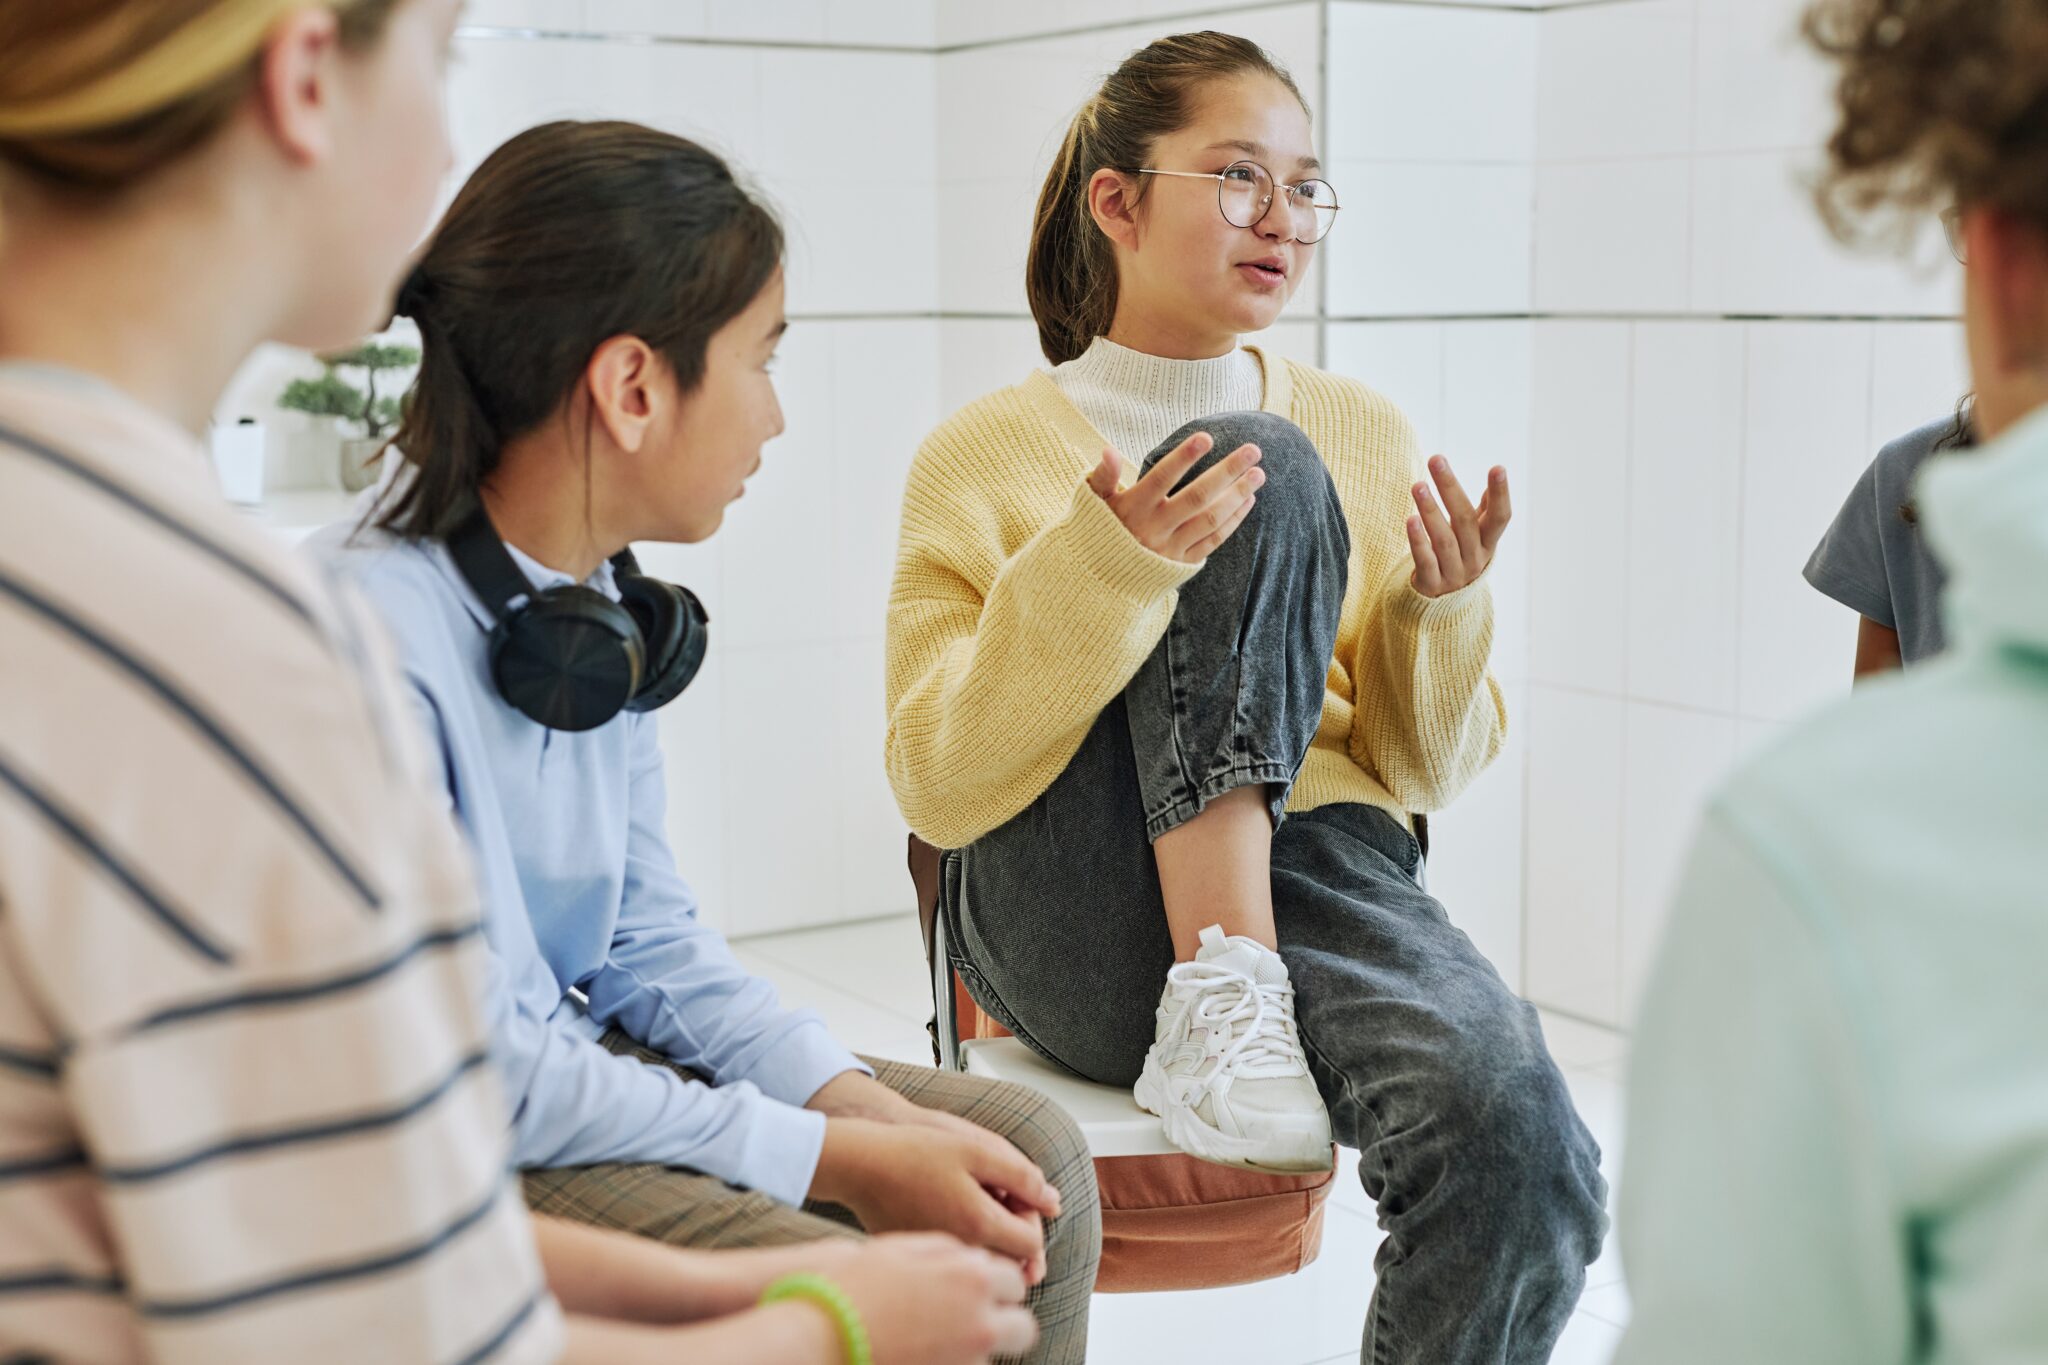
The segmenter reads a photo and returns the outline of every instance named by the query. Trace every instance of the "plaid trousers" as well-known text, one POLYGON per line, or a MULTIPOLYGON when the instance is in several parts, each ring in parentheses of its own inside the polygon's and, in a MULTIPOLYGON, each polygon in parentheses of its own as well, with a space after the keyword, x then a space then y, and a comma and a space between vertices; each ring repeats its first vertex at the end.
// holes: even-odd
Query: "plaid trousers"
MULTIPOLYGON (((1101 1220, 1092 1160, 1076 1124, 1049 1099, 1024 1086, 882 1059, 863 1058, 884 1084, 918 1105, 962 1117, 1008 1140, 1043 1171, 1061 1193, 1062 1213, 1045 1224, 1047 1275, 1028 1297, 1041 1329, 1040 1343, 1027 1355, 1015 1358, 1022 1365, 1077 1365, 1085 1360, 1089 1309, 1101 1246, 1101 1220)), ((862 1234, 852 1212, 834 1204, 810 1203, 800 1210, 693 1170, 650 1164, 617 1164, 525 1171, 525 1200, 535 1212, 696 1248, 756 1247, 862 1234)), ((608 1051, 672 1069, 688 1079, 703 1080, 613 1028, 601 1041, 608 1051)))

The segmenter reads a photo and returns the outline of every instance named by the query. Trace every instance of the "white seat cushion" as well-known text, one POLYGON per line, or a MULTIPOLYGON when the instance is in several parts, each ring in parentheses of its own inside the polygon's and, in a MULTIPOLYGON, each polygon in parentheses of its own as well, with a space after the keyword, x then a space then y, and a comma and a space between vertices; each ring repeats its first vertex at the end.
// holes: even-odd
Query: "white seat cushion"
POLYGON ((1161 1120, 1139 1108, 1128 1089, 1094 1083, 1076 1077, 1047 1062, 1015 1038, 968 1040, 960 1045, 966 1073, 1021 1083, 1048 1096, 1080 1124, 1092 1155, 1098 1158, 1171 1154, 1178 1150, 1165 1140, 1161 1120))

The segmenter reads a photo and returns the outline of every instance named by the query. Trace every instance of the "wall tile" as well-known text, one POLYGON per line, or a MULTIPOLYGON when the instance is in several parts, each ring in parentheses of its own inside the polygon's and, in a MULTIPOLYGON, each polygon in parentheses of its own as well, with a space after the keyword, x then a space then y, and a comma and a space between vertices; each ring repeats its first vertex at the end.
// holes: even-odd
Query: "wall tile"
POLYGON ((1022 382, 1031 370, 1047 364, 1039 349, 1035 324, 1027 318, 969 319, 949 318, 940 322, 940 380, 938 409, 941 419, 976 399, 999 388, 1022 382))
POLYGON ((1636 3, 1603 5, 1545 15, 1538 22, 1540 59, 1535 128, 1535 156, 1544 161, 1682 155, 1692 151, 1694 20, 1693 0, 1640 0, 1636 3))
POLYGON ((941 55, 936 62, 937 107, 945 113, 936 126, 937 162, 948 182, 1004 176, 1042 180, 1060 146, 1074 113, 1089 94, 1096 73, 1041 50, 1038 45, 1006 45, 941 55))
POLYGON ((1538 312, 1679 312, 1688 304, 1690 167, 1684 158, 1547 165, 1536 169, 1535 256, 1534 293, 1538 312))
POLYGON ((1936 323, 1880 323, 1874 329, 1872 404, 1869 433, 1873 449, 1932 420, 1952 414, 1960 398, 1972 387, 1962 328, 1959 323, 1936 323))
MULTIPOLYGON (((715 633, 714 642, 696 679, 681 697, 658 713, 660 745, 663 754, 667 797, 666 829, 678 869, 698 898, 700 918, 723 931, 732 921, 733 891, 727 873, 728 788, 724 736, 724 644, 715 633)), ((677 574, 646 546, 640 556, 647 572, 699 589, 691 576, 677 574)), ((707 600, 707 608, 718 621, 718 612, 707 600)))
POLYGON ((1333 316, 1520 314, 1529 311, 1531 170, 1527 166, 1397 164, 1348 161, 1333 164, 1330 178, 1346 208, 1321 253, 1329 273, 1328 308, 1333 316))
POLYGON ((833 408, 833 340, 831 324, 799 324, 793 328, 780 345, 776 384, 787 424, 787 433, 766 445, 761 470, 750 479, 745 497, 731 508, 717 538, 723 555, 726 610, 720 619, 722 637, 737 648, 754 649, 811 639, 818 627, 820 585, 832 579, 830 552, 834 525, 833 485, 836 415, 833 408))
POLYGON ((710 0, 584 0, 584 28, 598 32, 675 37, 701 37, 710 32, 710 0))
POLYGON ((1509 716, 1509 738, 1501 755, 1450 808, 1430 817, 1429 891, 1445 906, 1455 924, 1468 934, 1513 990, 1522 990, 1525 789, 1528 739, 1527 689, 1504 685, 1509 716))
POLYGON ((1623 702, 1534 685, 1530 688, 1527 809, 1527 911, 1525 991, 1534 1002, 1602 1023, 1619 1023, 1619 885, 1621 812, 1626 707, 1623 702))
POLYGON ((1799 38, 1798 25, 1803 6, 1791 0, 1708 0, 1698 5, 1697 147, 1704 152, 1816 148, 1827 138, 1831 122, 1831 74, 1825 62, 1799 38))
MULTIPOLYGON (((1478 495, 1489 467, 1498 464, 1508 472, 1511 506, 1530 490, 1532 481, 1533 361, 1534 325, 1524 322, 1458 322, 1445 325, 1444 399, 1446 412, 1444 440, 1424 453, 1445 453, 1468 491, 1478 495)), ((1530 525, 1518 512, 1500 543, 1490 577, 1497 612, 1493 667, 1500 678, 1517 681, 1529 676, 1530 525)))
POLYGON ((1872 328, 1861 324, 1779 323, 1754 325, 1750 330, 1744 467, 1739 706, 1743 716, 1787 720, 1846 691, 1850 679, 1856 626, 1854 614, 1810 588, 1802 578, 1803 565, 1874 453, 1866 427, 1871 399, 1872 328))
POLYGON ((844 804, 838 756, 830 739, 821 741, 816 721, 829 693, 819 674, 828 657, 812 642, 761 649, 731 649, 725 655, 723 710, 724 733, 743 741, 728 760, 723 794, 726 802, 726 876, 732 900, 725 931, 737 936, 771 932, 835 920, 840 902, 840 827, 844 804))
POLYGON ((1635 333, 1632 432, 1627 523, 1628 687, 1632 697, 1732 713, 1736 702, 1742 457, 1745 392, 1745 330, 1739 323, 1639 323, 1635 333))
POLYGON ((1534 681, 1621 695, 1625 686, 1627 451, 1629 423, 1630 329, 1626 324, 1543 322, 1534 326, 1533 457, 1523 519, 1530 544, 1530 676, 1534 681))
POLYGON ((1692 307, 1699 311, 1751 315, 1815 314, 1855 316, 1877 314, 1951 316, 1960 304, 1960 274, 1937 230, 1923 231, 1911 255, 1903 260, 1879 251, 1853 252, 1828 235, 1809 190, 1817 153, 1801 151, 1702 156, 1696 160, 1692 223, 1692 307))
POLYGON ((585 26, 587 0, 470 0, 463 6, 462 21, 463 27, 500 27, 555 32, 577 32, 585 26))
POLYGON ((1738 750, 1737 722, 1733 718, 1631 702, 1627 709, 1622 811, 1620 952, 1623 1020, 1634 1019, 1676 887, 1708 797, 1728 773, 1738 750))
POLYGON ((938 0, 826 0, 826 41, 898 45, 929 48, 936 42, 938 0))
POLYGON ((1530 112, 1535 93, 1537 20, 1533 14, 1339 3, 1330 7, 1327 108, 1320 111, 1328 161, 1529 162, 1534 150, 1530 112))
POLYGON ((919 208, 936 200, 936 187, 905 182, 888 192, 902 197, 902 206, 876 206, 876 188, 871 176, 840 176, 798 180, 762 176, 759 182, 780 212, 787 235, 788 307, 793 314, 926 313, 937 308, 939 296, 939 228, 932 214, 919 208))
POLYGON ((1428 451, 1445 448, 1444 342, 1445 323, 1416 322, 1331 323, 1327 329, 1327 366, 1331 371, 1361 380, 1399 406, 1416 430, 1419 443, 1428 451))
POLYGON ((862 206, 866 214, 884 217, 928 215, 929 199, 919 191, 935 177, 936 58, 916 54, 881 52, 844 52, 770 49, 758 53, 762 84, 763 168, 788 179, 859 178, 870 184, 862 206))
POLYGON ((829 477, 831 499, 829 569, 817 583, 823 618, 813 622, 813 633, 825 638, 881 638, 896 555, 904 484, 917 447, 938 423, 939 324, 932 320, 845 323, 833 327, 832 426, 834 441, 829 477))
POLYGON ((1020 314, 1029 311, 1023 283, 1032 217, 1039 185, 1020 176, 996 179, 948 181, 938 207, 937 250, 941 307, 949 312, 1020 314))
POLYGON ((709 0, 708 29, 711 36, 728 39, 754 39, 781 42, 823 42, 827 39, 826 0, 776 0, 772 3, 763 3, 759 0, 709 0))
MULTIPOLYGON (((832 750, 838 803, 838 903, 817 919, 871 917, 915 909, 916 900, 905 862, 907 831, 886 777, 885 746, 887 727, 883 642, 878 634, 870 640, 835 644, 826 652, 822 702, 826 739, 832 750)), ((905 944, 913 953, 917 950, 914 938, 905 944)))

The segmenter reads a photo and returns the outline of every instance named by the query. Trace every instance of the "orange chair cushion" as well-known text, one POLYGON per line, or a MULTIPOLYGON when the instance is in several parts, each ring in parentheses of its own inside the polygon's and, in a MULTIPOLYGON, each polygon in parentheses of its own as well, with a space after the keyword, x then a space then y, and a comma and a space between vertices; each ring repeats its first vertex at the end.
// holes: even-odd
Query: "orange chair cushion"
MULTIPOLYGON (((1182 1154, 1097 1158, 1095 1165, 1103 1218, 1103 1246, 1096 1291, 1105 1293, 1195 1289, 1246 1283, 1293 1273, 1313 1262, 1320 1251, 1326 1205, 1335 1172, 1296 1176, 1266 1175, 1218 1165, 1182 1154)), ((953 985, 961 1040, 1009 1037, 1011 1033, 981 1010, 955 975, 953 985)))

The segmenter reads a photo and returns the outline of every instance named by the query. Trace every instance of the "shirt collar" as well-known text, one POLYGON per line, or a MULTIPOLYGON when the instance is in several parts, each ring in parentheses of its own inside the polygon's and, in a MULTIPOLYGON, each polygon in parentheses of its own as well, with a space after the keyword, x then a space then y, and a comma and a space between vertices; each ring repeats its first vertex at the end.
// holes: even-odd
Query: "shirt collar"
MULTIPOLYGON (((537 591, 571 585, 576 582, 570 575, 547 566, 508 541, 505 547, 514 564, 526 580, 537 591)), ((493 610, 485 604, 462 576, 444 546, 438 546, 438 551, 445 570, 457 584, 464 607, 480 627, 488 632, 495 627, 496 619, 493 610)), ((596 570, 583 584, 616 602, 621 598, 613 565, 608 560, 601 563, 596 570)))

